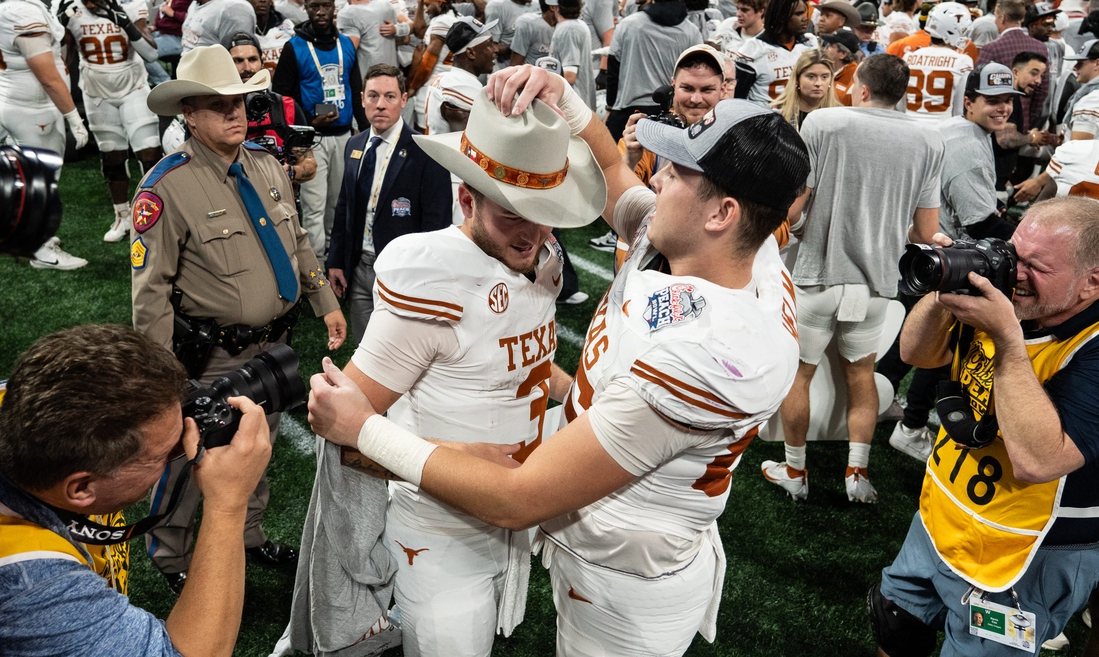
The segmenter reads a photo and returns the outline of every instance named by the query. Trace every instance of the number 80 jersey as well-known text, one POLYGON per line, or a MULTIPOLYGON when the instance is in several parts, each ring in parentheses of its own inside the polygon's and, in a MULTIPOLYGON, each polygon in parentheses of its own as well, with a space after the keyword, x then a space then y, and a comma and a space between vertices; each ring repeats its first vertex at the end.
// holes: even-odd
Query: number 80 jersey
MULTIPOLYGON (((87 94, 94 97, 115 99, 122 98, 146 83, 146 73, 142 60, 132 47, 128 36, 120 27, 108 19, 97 16, 89 11, 81 1, 77 0, 75 13, 70 19, 67 28, 75 39, 80 57, 80 87, 87 94)), ((144 0, 136 0, 121 6, 132 21, 147 20, 148 10, 144 0)))
POLYGON ((907 53, 903 58, 910 69, 910 76, 906 99, 907 114, 928 125, 936 127, 944 120, 963 113, 963 102, 966 79, 974 64, 970 57, 951 48, 942 46, 930 46, 907 53))

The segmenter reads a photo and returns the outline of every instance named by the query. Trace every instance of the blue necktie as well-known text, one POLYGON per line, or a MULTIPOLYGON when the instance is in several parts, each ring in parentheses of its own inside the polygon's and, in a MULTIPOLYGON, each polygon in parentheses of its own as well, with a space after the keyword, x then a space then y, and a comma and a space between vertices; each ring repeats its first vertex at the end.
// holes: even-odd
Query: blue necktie
POLYGON ((272 221, 267 218, 267 213, 253 186, 243 172, 241 163, 237 162, 230 165, 229 172, 236 177, 239 192, 246 209, 264 248, 275 275, 280 296, 288 301, 293 302, 297 299, 298 283, 294 269, 272 221))
POLYGON ((377 147, 384 140, 379 136, 373 136, 370 141, 370 145, 364 156, 363 169, 366 175, 363 179, 365 186, 368 191, 368 201, 373 188, 373 181, 377 158, 377 147))

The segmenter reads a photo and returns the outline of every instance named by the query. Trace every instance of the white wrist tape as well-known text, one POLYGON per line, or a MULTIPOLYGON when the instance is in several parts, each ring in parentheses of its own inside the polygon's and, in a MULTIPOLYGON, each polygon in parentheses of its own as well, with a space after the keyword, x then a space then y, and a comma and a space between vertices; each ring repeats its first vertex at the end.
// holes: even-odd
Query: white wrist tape
POLYGON ((396 26, 396 37, 402 38, 410 34, 411 27, 409 23, 402 22, 398 22, 396 26))
POLYGON ((358 451, 407 482, 419 487, 423 470, 429 456, 438 446, 428 442, 401 428, 381 415, 372 415, 363 425, 358 435, 357 444, 358 451))
POLYGON ((558 106, 564 114, 566 120, 570 127, 570 131, 573 136, 578 136, 591 120, 594 113, 575 92, 567 81, 563 81, 565 90, 563 95, 558 102, 558 106))

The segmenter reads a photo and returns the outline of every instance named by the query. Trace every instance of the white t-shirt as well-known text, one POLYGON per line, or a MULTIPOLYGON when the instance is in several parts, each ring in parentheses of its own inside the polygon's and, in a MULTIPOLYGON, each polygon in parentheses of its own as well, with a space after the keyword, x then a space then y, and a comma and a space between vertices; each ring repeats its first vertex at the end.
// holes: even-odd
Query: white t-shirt
POLYGON ((395 25, 397 21, 397 13, 394 5, 385 0, 374 0, 364 4, 350 4, 338 13, 337 26, 341 33, 359 40, 357 51, 357 59, 361 73, 365 74, 366 70, 373 64, 383 63, 397 66, 397 51, 395 39, 380 35, 379 28, 387 21, 395 25))
POLYGON ((974 64, 970 57, 952 48, 943 46, 929 46, 907 53, 903 59, 910 69, 910 75, 906 101, 907 112, 912 117, 931 127, 939 126, 944 119, 963 114, 963 104, 966 80, 974 64))
POLYGON ((898 11, 894 11, 887 16, 877 30, 875 34, 875 40, 884 45, 890 44, 893 40, 893 35, 896 34, 897 39, 913 34, 919 29, 916 20, 905 13, 898 11))
MULTIPOLYGON (((87 95, 98 98, 120 99, 146 83, 147 74, 144 66, 144 62, 133 48, 125 31, 110 20, 94 15, 80 2, 74 4, 76 10, 70 19, 67 28, 74 38, 80 58, 80 87, 87 95)), ((148 9, 144 0, 136 0, 121 6, 132 21, 148 20, 148 9)))
POLYGON ((182 27, 182 53, 185 54, 195 47, 220 44, 222 40, 238 32, 255 34, 255 13, 251 5, 245 0, 210 0, 203 5, 196 0, 190 6, 182 27))
POLYGON ((68 87, 69 77, 61 56, 59 45, 64 35, 64 29, 50 11, 38 0, 6 0, 0 3, 0 54, 6 66, 0 69, 0 100, 10 101, 22 107, 35 108, 53 108, 53 103, 28 66, 22 52, 16 42, 18 38, 35 34, 48 33, 53 41, 52 49, 57 68, 68 87))

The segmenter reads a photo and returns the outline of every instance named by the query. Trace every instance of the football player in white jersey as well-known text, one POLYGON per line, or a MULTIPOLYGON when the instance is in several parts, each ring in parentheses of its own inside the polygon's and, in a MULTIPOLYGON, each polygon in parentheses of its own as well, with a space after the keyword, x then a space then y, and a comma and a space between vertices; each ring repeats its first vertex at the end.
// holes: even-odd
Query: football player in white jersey
POLYGON ((908 114, 930 126, 936 127, 945 119, 963 114, 965 81, 974 64, 970 57, 959 51, 965 44, 971 22, 970 12, 966 6, 956 2, 945 2, 932 8, 928 16, 925 28, 931 39, 931 45, 908 53, 904 57, 905 63, 909 66, 910 74, 906 103, 908 114))
POLYGON ((1056 149, 1046 170, 1038 176, 1016 185, 1015 197, 1017 201, 1043 200, 1050 197, 1072 195, 1083 196, 1099 200, 1099 139, 1072 140, 1063 144, 1056 149))
POLYGON ((158 117, 147 108, 146 100, 150 92, 144 62, 157 60, 157 44, 144 32, 149 10, 144 0, 135 0, 121 7, 115 0, 69 0, 59 5, 59 16, 74 39, 80 58, 80 87, 83 92, 89 127, 96 140, 102 159, 102 173, 106 179, 114 207, 114 220, 103 238, 106 242, 118 242, 128 235, 130 219, 129 192, 128 149, 132 148, 144 171, 150 170, 161 159, 158 117))
MULTIPOLYGON (((390 242, 375 263, 374 311, 359 347, 346 371, 376 407, 387 409, 393 421, 408 430, 459 443, 524 443, 516 457, 521 460, 541 443, 548 399, 562 401, 572 380, 552 363, 556 345, 555 302, 562 285, 563 254, 550 229, 577 227, 593 222, 605 205, 606 188, 600 168, 582 140, 570 137, 567 123, 547 105, 522 117, 502 117, 481 89, 464 131, 415 139, 426 153, 463 180, 458 195, 465 219, 461 225, 432 233, 404 235, 390 242)), ((529 571, 530 534, 495 527, 434 499, 408 480, 391 484, 383 541, 397 567, 394 592, 406 656, 488 656, 497 627, 506 635, 522 619, 529 571)), ((353 449, 343 458, 346 465, 359 462, 353 449)))
MULTIPOLYGON (((0 142, 9 141, 22 145, 43 148, 65 155, 65 124, 72 132, 78 149, 87 144, 88 134, 69 92, 69 76, 61 57, 60 44, 64 36, 64 29, 46 6, 38 0, 0 0, 0 142)), ((87 265, 87 261, 60 250, 58 238, 51 238, 36 253, 30 264, 36 268, 71 270, 87 265)))
POLYGON ((764 30, 754 38, 744 40, 735 52, 729 52, 737 61, 735 97, 745 99, 766 107, 782 93, 802 52, 817 47, 816 37, 806 33, 808 23, 807 6, 804 0, 773 0, 768 4, 764 18, 764 30))
MULTIPOLYGON (((792 127, 773 111, 737 100, 725 100, 686 131, 650 121, 638 122, 638 140, 670 162, 654 177, 655 197, 623 163, 607 130, 559 78, 529 66, 497 73, 489 84, 506 115, 514 115, 511 101, 520 84, 527 84, 514 109, 521 112, 534 95, 561 108, 571 127, 589 142, 608 179, 609 201, 603 214, 633 246, 592 321, 565 411, 572 421, 531 454, 521 466, 499 457, 503 450, 476 445, 479 458, 424 441, 369 410, 359 389, 327 361, 324 374, 313 377, 309 417, 319 435, 358 450, 427 493, 493 524, 518 529, 541 523, 537 539, 550 572, 557 615, 557 655, 681 655, 698 632, 712 642, 725 565, 715 520, 725 507, 733 468, 761 424, 776 411, 794 379, 798 358, 793 290, 771 233, 783 223, 809 172, 808 153, 792 127)), ((545 108, 538 100, 531 105, 536 115, 545 108)))
POLYGON ((422 13, 427 13, 431 20, 423 35, 424 46, 416 50, 411 67, 412 72, 409 83, 409 94, 413 101, 413 124, 416 129, 422 131, 427 128, 426 105, 428 93, 428 85, 435 76, 450 70, 452 62, 452 56, 445 43, 446 36, 454 22, 458 19, 450 0, 444 0, 440 2, 422 2, 417 5, 417 19, 422 20, 422 13))

